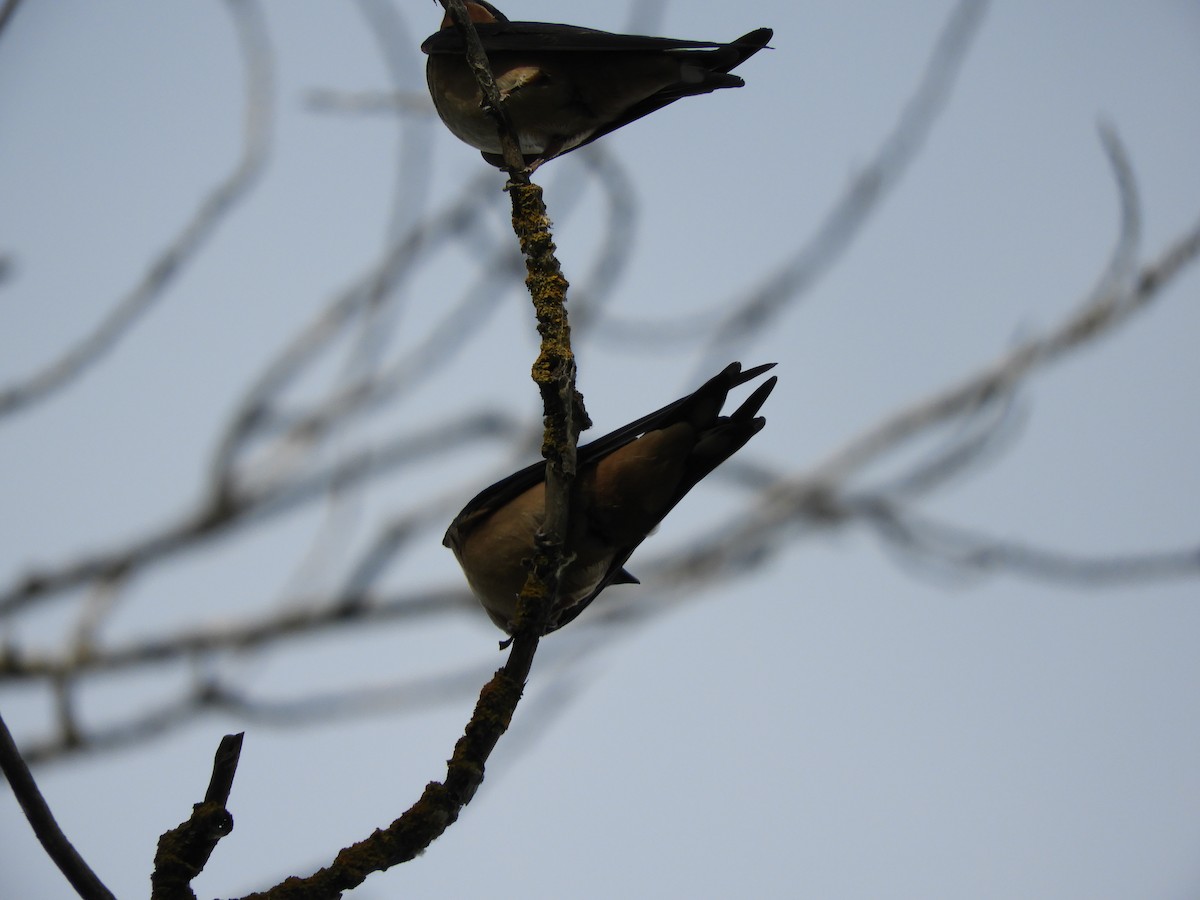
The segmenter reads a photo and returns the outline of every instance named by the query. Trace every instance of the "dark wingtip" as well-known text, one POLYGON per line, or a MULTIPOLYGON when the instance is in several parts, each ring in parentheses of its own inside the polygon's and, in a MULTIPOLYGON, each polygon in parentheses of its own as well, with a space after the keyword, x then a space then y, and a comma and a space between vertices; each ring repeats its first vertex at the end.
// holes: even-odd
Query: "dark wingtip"
POLYGON ((742 364, 738 361, 730 364, 710 381, 717 381, 726 384, 726 390, 750 381, 759 375, 775 367, 777 363, 762 364, 745 370, 742 369, 742 364))
POLYGON ((773 37, 774 31, 770 28, 764 27, 753 30, 732 42, 734 45, 747 48, 754 47, 754 51, 764 48, 773 37))
POLYGON ((744 62, 759 51, 768 47, 768 42, 773 38, 773 30, 769 28, 760 28, 746 34, 732 42, 730 46, 736 49, 738 53, 738 61, 729 67, 731 69, 744 62))
MULTIPOLYGON (((770 370, 779 364, 773 362, 772 363, 762 364, 746 370, 742 372, 738 383, 743 383, 748 380, 752 379, 762 373, 770 370)), ((740 362, 736 364, 740 368, 740 362)))
POLYGON ((613 584, 641 584, 640 580, 630 572, 624 568, 620 568, 610 583, 613 584))
MULTIPOLYGON (((740 421, 753 420, 757 426, 756 431, 761 429, 765 423, 765 419, 755 419, 755 417, 775 387, 778 380, 777 376, 772 376, 757 387, 753 393, 731 414, 730 419, 734 421, 740 421)), ((774 364, 758 369, 762 371, 774 364)))
MULTIPOLYGON (((759 28, 740 37, 714 52, 712 59, 712 68, 714 72, 728 73, 765 47, 774 34, 771 28, 759 28)), ((734 86, 726 84, 717 86, 734 86)))

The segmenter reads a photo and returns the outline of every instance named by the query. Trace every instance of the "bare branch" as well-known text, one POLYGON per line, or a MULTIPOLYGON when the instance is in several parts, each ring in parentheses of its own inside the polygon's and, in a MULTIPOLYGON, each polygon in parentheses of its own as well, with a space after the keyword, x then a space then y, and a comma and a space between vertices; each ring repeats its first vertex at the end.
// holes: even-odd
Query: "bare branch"
POLYGON ((1011 390, 963 416, 956 434, 942 447, 933 451, 913 464, 909 470, 888 479, 871 492, 891 498, 910 498, 926 494, 988 461, 992 460, 1011 444, 1020 423, 1016 408, 1016 394, 1011 390))
POLYGON ((306 93, 306 104, 310 110, 317 113, 354 115, 384 113, 419 114, 432 116, 434 112, 427 93, 412 91, 380 91, 376 90, 346 91, 327 88, 313 88, 306 93))
POLYGON ((298 598, 285 609, 231 623, 202 626, 109 648, 91 647, 86 655, 53 656, 7 649, 0 657, 0 677, 6 680, 60 679, 68 675, 76 677, 95 672, 113 672, 213 654, 256 650, 308 634, 348 628, 370 628, 398 621, 475 609, 477 603, 460 588, 420 591, 381 597, 367 592, 345 592, 333 598, 298 598))
MULTIPOLYGON (((346 427, 362 423, 435 373, 460 364, 462 352, 507 298, 520 263, 501 228, 500 197, 491 172, 481 172, 452 203, 416 224, 394 209, 379 257, 292 339, 245 394, 215 455, 203 503, 138 540, 35 572, 0 596, 0 610, 25 610, 28 601, 74 585, 87 587, 74 633, 44 650, 9 641, 0 652, 0 679, 49 682, 58 715, 53 735, 29 751, 31 761, 128 746, 217 710, 243 720, 290 725, 418 705, 417 691, 437 702, 483 680, 474 670, 284 699, 256 697, 232 677, 227 684, 211 674, 236 653, 287 653, 301 635, 458 615, 475 604, 461 589, 390 591, 379 587, 386 568, 445 519, 435 502, 387 521, 323 588, 284 589, 280 606, 264 612, 247 596, 245 618, 225 623, 194 622, 149 640, 104 646, 103 630, 120 588, 156 564, 233 528, 328 499, 368 483, 367 478, 437 456, 431 436, 440 428, 449 448, 484 437, 528 447, 527 430, 514 420, 482 414, 375 445, 345 442, 346 427), (84 688, 97 672, 146 672, 168 665, 201 671, 162 707, 141 709, 124 721, 96 723, 83 705, 84 688), (413 295, 404 288, 444 261, 447 246, 481 266, 478 276, 456 295, 440 296, 420 334, 402 333, 396 325, 413 295)), ((1128 555, 1115 561, 1060 553, 927 518, 915 504, 999 453, 1020 423, 1015 394, 1044 364, 1110 334, 1200 255, 1200 225, 1139 270, 1136 192, 1119 142, 1107 132, 1103 136, 1120 188, 1123 227, 1104 274, 1077 312, 979 370, 875 424, 809 470, 788 475, 736 458, 714 476, 745 491, 746 515, 690 551, 639 558, 639 573, 664 601, 615 592, 572 628, 586 640, 603 640, 611 623, 630 624, 690 600, 689 587, 745 574, 779 546, 840 525, 862 523, 903 560, 961 575, 1007 570, 1034 577, 1102 584, 1188 575, 1195 563, 1191 550, 1128 555), (893 464, 916 446, 921 457, 886 478, 877 478, 875 464, 893 464)), ((956 76, 984 5, 964 3, 954 15, 931 61, 912 100, 873 162, 851 184, 817 234, 750 293, 745 305, 710 311, 686 339, 718 348, 724 338, 735 342, 766 331, 791 299, 809 289, 831 263, 822 253, 842 256, 926 135, 956 76)), ((626 172, 602 143, 586 148, 553 174, 557 217, 598 186, 609 218, 602 245, 588 261, 584 290, 573 288, 574 325, 610 335, 625 325, 607 320, 603 305, 637 245, 636 200, 626 172)), ((403 166, 421 166, 400 148, 395 196, 422 178, 403 178, 403 166)), ((365 12, 381 48, 393 39, 365 12)), ((377 0, 361 0, 362 10, 388 7, 377 0)), ((690 322, 668 324, 688 332, 690 322)))
POLYGON ((1071 316, 1044 335, 1027 339, 979 371, 919 403, 904 409, 855 439, 829 457, 810 478, 826 484, 839 484, 874 460, 936 424, 977 409, 1010 390, 1033 371, 1054 360, 1073 347, 1115 326, 1122 317, 1141 305, 1130 300, 1137 276, 1135 256, 1140 235, 1140 220, 1134 183, 1125 155, 1113 131, 1101 132, 1116 178, 1121 204, 1120 232, 1103 275, 1096 286, 1071 316))
POLYGON ((1005 540, 963 527, 937 521, 877 497, 850 498, 846 500, 847 513, 865 522, 898 551, 903 561, 919 563, 945 573, 977 575, 1000 571, 1045 581, 1070 583, 1092 587, 1197 577, 1200 573, 1200 545, 1180 550, 1128 555, 1081 555, 1046 549, 1017 541, 1005 540))
MULTIPOLYGON (((657 571, 692 584, 717 572, 737 572, 777 548, 802 522, 832 524, 846 521, 853 510, 838 497, 849 490, 849 482, 871 464, 948 421, 975 414, 1006 395, 1040 369, 1114 330, 1135 312, 1144 308, 1186 267, 1200 258, 1200 221, 1154 260, 1139 267, 1134 260, 1140 232, 1136 193, 1130 169, 1114 132, 1106 129, 1101 132, 1116 177, 1122 208, 1120 233, 1101 279, 1081 304, 1056 327, 1024 341, 989 364, 951 386, 902 409, 849 441, 806 472, 779 480, 762 494, 758 507, 733 526, 726 525, 685 552, 676 554, 657 571)), ((1187 571, 1190 550, 1126 559, 1110 571, 1151 574, 1187 571)), ((1048 572, 1056 568, 1047 562, 1032 564, 1033 552, 990 555, 990 559, 1022 559, 1024 570, 1048 572)), ((952 468, 966 461, 959 456, 952 468)))
POLYGON ((960 0, 950 15, 934 47, 915 93, 904 107, 894 129, 881 146, 876 158, 854 179, 812 239, 789 262, 727 315, 709 342, 704 367, 736 354, 751 331, 758 331, 809 291, 842 257, 880 203, 902 177, 924 143, 950 95, 988 6, 986 0, 960 0))
POLYGON ((238 458, 251 443, 276 437, 276 447, 308 447, 335 426, 358 412, 386 401, 400 385, 383 377, 367 376, 352 380, 298 414, 286 417, 274 404, 279 396, 338 339, 356 317, 379 305, 411 273, 420 253, 450 236, 478 234, 481 208, 492 201, 485 187, 492 179, 480 176, 466 183, 458 201, 430 220, 415 225, 387 246, 380 260, 340 294, 290 341, 247 391, 218 445, 210 476, 214 494, 232 490, 236 481, 238 458))
POLYGON ((40 843, 77 893, 86 900, 114 900, 114 896, 104 885, 79 854, 63 833, 19 752, 4 720, 0 716, 0 766, 40 843))
POLYGON ((178 553, 191 550, 208 539, 264 517, 279 514, 303 502, 323 495, 329 487, 378 476, 392 467, 442 456, 447 446, 483 438, 504 437, 512 432, 511 424, 491 414, 482 414, 425 431, 377 448, 369 448, 302 477, 280 483, 254 487, 228 495, 182 515, 178 519, 116 549, 87 555, 56 567, 31 572, 0 593, 0 617, 11 615, 38 599, 56 595, 68 589, 96 579, 109 580, 122 578, 178 553))
POLYGON ((212 773, 204 801, 195 805, 189 819, 160 837, 151 878, 153 898, 157 900, 174 900, 181 897, 195 898, 190 883, 203 869, 220 839, 232 832, 233 818, 226 807, 240 757, 243 733, 223 736, 215 755, 212 773))
POLYGON ((468 46, 468 58, 496 118, 511 179, 508 187, 513 205, 513 225, 530 271, 527 282, 535 308, 543 346, 532 373, 543 397, 546 425, 543 454, 546 458, 546 511, 534 563, 520 597, 511 650, 505 665, 482 690, 474 713, 450 760, 444 782, 431 782, 416 803, 391 825, 339 853, 333 863, 304 879, 290 878, 263 896, 335 896, 362 883, 366 875, 412 859, 454 822, 482 782, 485 762, 508 726, 523 689, 557 594, 558 577, 566 561, 563 549, 569 514, 568 503, 577 437, 587 418, 575 385, 575 368, 565 307, 566 282, 556 258, 540 189, 529 183, 512 129, 506 118, 485 56, 462 0, 442 0, 468 46))

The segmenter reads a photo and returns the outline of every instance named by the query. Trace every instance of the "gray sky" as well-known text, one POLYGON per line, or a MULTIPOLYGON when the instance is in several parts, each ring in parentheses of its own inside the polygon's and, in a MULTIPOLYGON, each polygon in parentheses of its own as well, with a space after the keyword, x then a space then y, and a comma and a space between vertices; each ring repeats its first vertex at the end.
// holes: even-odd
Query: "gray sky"
MULTIPOLYGON (((447 897, 1184 898, 1200 895, 1200 597, 1195 579, 1091 589, 1001 575, 965 580, 915 573, 862 528, 790 543, 751 581, 722 586, 596 645, 563 631, 535 664, 529 696, 463 818, 419 860, 368 880, 354 897, 447 897)), ((778 360, 780 382, 747 457, 799 472, 875 421, 1059 320, 1095 283, 1117 234, 1118 202, 1096 123, 1109 121, 1124 139, 1143 201, 1143 258, 1151 258, 1200 217, 1200 6, 1189 0, 1138 3, 1014 0, 991 8, 942 117, 913 165, 836 267, 765 336, 735 350, 746 364, 778 360)), ((435 163, 395 185, 396 120, 314 114, 302 102, 309 88, 385 89, 388 74, 357 6, 297 0, 265 5, 277 65, 279 117, 271 168, 162 301, 88 377, 0 428, 0 579, 146 532, 197 496, 220 424, 268 354, 378 254, 396 190, 406 199, 397 227, 424 202, 437 209, 485 165, 436 123, 408 120, 408 141, 433 141, 435 163)), ((218 3, 26 2, 0 40, 0 248, 15 268, 0 290, 0 382, 33 370, 97 320, 237 158, 241 73, 228 17, 218 3)), ((668 5, 653 30, 679 37, 727 40, 762 24, 776 28, 773 46, 741 68, 747 88, 682 102, 604 140, 639 192, 634 257, 611 304, 612 316, 642 321, 714 308, 809 237, 852 176, 870 160, 918 81, 950 4, 761 3, 668 5)), ((438 777, 474 701, 469 690, 434 708, 292 729, 210 715, 137 749, 46 767, 38 778, 69 837, 118 896, 145 895, 156 836, 179 822, 202 794, 219 735, 245 728, 248 737, 231 803, 237 825, 195 885, 201 896, 241 894, 325 863, 337 848, 389 823, 438 777)), ((1128 326, 1033 379, 1018 401, 1023 424, 1006 452, 922 510, 1003 537, 1082 555, 1184 548, 1200 534, 1198 276, 1194 270, 1128 326)), ((210 621, 286 593, 319 525, 309 514, 193 556, 139 582, 110 625, 114 636, 143 634, 172 621, 210 621)), ((235 664, 264 697, 501 662, 483 612, 434 627, 311 644, 299 658, 235 664)), ((716 369, 695 346, 638 354, 596 337, 579 345, 581 382, 598 435, 673 399, 716 369)), ((438 416, 451 396, 531 415, 536 395, 526 376, 535 345, 517 280, 471 360, 414 394, 389 425, 438 416)), ((572 289, 586 287, 604 210, 595 190, 573 197, 582 164, 568 157, 539 172, 572 289)), ((0 797, 0 898, 69 896, 7 792, 0 797)), ((630 7, 525 1, 509 17, 626 29, 630 7)), ((728 497, 716 486, 699 488, 650 541, 672 547, 701 532, 728 497)), ((397 4, 411 33, 395 59, 414 90, 424 90, 419 43, 440 18, 431 2, 397 4)), ((18 738, 43 735, 51 724, 44 694, 6 686, 0 704, 18 738)), ((114 677, 88 690, 89 709, 109 714, 176 684, 174 671, 155 684, 114 677)), ((459 584, 453 557, 434 542, 403 559, 397 583, 459 584)), ((450 255, 411 286, 413 326, 436 300, 435 286, 469 267, 450 255)), ((367 493, 360 521, 377 521, 419 485, 401 477, 367 493)), ((497 450, 469 477, 456 457, 439 483, 473 494, 507 457, 497 450)), ((20 631, 21 638, 48 638, 68 620, 62 603, 20 631)))

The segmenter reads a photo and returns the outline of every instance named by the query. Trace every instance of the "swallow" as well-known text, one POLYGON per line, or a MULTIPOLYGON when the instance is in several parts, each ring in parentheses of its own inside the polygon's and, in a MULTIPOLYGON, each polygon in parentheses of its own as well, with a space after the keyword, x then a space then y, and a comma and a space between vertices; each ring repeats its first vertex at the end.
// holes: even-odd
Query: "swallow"
MULTIPOLYGON (((728 44, 611 33, 572 25, 511 21, 485 0, 470 0, 465 4, 483 45, 530 172, 547 162, 685 97, 745 85, 731 70, 765 47, 774 32, 761 27, 728 44)), ((428 55, 427 82, 438 115, 455 136, 481 151, 486 162, 504 168, 495 122, 483 110, 481 92, 466 62, 464 43, 447 13, 439 31, 425 40, 420 48, 428 55)))
MULTIPOLYGON (((570 500, 570 531, 564 543, 568 562, 561 576, 558 597, 546 634, 571 622, 610 584, 639 583, 624 567, 631 554, 692 488, 757 434, 766 422, 757 414, 777 382, 776 376, 766 380, 728 417, 720 414, 730 390, 774 367, 774 362, 743 371, 735 361, 692 393, 578 449, 577 468, 570 500)), ((450 525, 442 543, 454 552, 474 593, 493 622, 510 635, 515 627, 516 606, 545 514, 545 461, 531 465, 484 489, 467 504, 450 525)))

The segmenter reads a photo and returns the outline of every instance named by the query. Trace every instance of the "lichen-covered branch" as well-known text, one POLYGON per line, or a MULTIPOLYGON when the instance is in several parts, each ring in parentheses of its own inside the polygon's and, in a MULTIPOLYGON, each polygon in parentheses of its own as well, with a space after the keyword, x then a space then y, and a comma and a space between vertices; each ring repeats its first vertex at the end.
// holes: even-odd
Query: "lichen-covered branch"
POLYGON ((253 895, 254 900, 333 897, 360 884, 370 874, 413 859, 455 822, 482 782, 488 757, 511 722, 556 598, 560 572, 565 564, 564 539, 568 527, 570 487, 575 468, 575 449, 581 427, 588 420, 575 385, 575 368, 565 304, 567 284, 556 256, 541 189, 529 182, 478 39, 460 0, 442 0, 460 30, 464 32, 471 61, 487 101, 497 119, 512 179, 508 186, 513 206, 513 226, 527 263, 527 279, 541 338, 541 350, 532 372, 542 396, 545 422, 543 453, 547 461, 546 513, 537 551, 519 601, 517 619, 507 662, 482 689, 472 716, 449 761, 445 781, 428 783, 419 800, 386 828, 341 851, 331 864, 306 878, 291 877, 266 893, 253 895))

